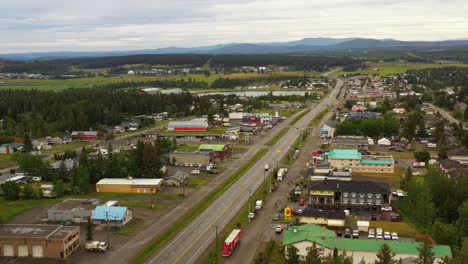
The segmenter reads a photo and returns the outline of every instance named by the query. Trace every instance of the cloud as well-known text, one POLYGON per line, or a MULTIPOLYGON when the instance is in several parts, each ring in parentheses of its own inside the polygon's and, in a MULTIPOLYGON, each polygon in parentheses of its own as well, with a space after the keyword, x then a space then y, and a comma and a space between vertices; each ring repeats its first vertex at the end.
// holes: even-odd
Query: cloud
POLYGON ((74 1, 52 0, 35 0, 7 1, 0 0, 2 8, 0 15, 0 53, 15 52, 63 50, 111 50, 156 48, 170 46, 178 46, 185 47, 235 42, 259 42, 288 41, 308 37, 350 37, 393 38, 405 40, 433 40, 463 38, 467 38, 468 18, 465 13, 468 8, 468 1, 456 0, 405 0, 331 0, 327 1, 307 0, 270 0, 266 1, 228 0, 132 0, 86 0, 74 1))

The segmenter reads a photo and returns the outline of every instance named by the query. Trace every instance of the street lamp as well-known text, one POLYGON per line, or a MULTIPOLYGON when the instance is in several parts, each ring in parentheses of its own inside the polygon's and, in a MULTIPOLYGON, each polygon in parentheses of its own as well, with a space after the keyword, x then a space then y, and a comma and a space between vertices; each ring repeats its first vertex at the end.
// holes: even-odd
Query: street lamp
MULTIPOLYGON (((249 214, 251 213, 251 194, 253 191, 254 190, 249 190, 248 202, 249 214)), ((250 217, 248 214, 248 219, 250 223, 250 217)))
MULTIPOLYGON (((266 183, 266 172, 264 169, 263 174, 263 180, 264 178, 263 185, 264 188, 263 193, 263 199, 265 199, 266 191, 266 185, 265 187, 266 183)), ((271 190, 271 185, 270 187, 270 192, 271 190)))

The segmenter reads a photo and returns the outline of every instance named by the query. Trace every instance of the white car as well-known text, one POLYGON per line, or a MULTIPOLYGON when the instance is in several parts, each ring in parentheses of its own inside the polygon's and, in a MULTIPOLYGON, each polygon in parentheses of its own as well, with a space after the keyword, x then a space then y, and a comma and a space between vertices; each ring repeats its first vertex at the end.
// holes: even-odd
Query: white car
POLYGON ((190 174, 195 175, 199 175, 200 174, 200 170, 192 170, 190 173, 190 174))
POLYGON ((384 232, 384 240, 391 240, 392 239, 391 236, 390 232, 386 232, 388 231, 384 232))
POLYGON ((390 206, 385 206, 387 207, 382 207, 381 209, 382 211, 391 212, 392 211, 392 207, 390 206))
POLYGON ((396 232, 392 232, 391 235, 392 240, 399 240, 398 234, 396 232))
POLYGON ((368 235, 368 239, 375 239, 375 230, 373 229, 369 229, 368 235))
POLYGON ((377 228, 376 231, 376 239, 383 239, 383 232, 382 228, 377 228))
POLYGON ((276 233, 281 233, 283 229, 282 225, 276 225, 275 230, 276 233))
POLYGON ((248 215, 248 219, 252 219, 255 218, 255 213, 254 212, 250 212, 248 215))

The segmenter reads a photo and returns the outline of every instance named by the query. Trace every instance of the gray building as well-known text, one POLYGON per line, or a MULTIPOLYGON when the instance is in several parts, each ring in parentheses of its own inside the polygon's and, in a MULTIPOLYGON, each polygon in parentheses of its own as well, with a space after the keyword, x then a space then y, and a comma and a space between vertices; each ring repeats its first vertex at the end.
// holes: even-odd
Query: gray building
POLYGON ((75 223, 85 223, 90 216, 92 212, 96 207, 99 203, 99 200, 95 199, 67 199, 55 205, 48 209, 48 221, 59 222, 67 221, 71 221, 75 223))

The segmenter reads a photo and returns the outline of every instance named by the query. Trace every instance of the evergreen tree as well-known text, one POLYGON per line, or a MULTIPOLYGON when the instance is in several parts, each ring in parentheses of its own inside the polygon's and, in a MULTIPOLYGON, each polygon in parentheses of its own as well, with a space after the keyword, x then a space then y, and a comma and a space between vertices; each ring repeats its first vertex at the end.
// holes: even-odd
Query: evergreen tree
POLYGON ((29 133, 25 133, 25 136, 23 146, 23 150, 28 153, 33 151, 34 150, 32 142, 30 138, 29 133))
POLYGON ((301 263, 299 261, 298 249, 294 246, 292 245, 288 245, 286 249, 287 253, 286 256, 287 256, 285 260, 285 264, 297 264, 301 263))
POLYGON ((54 183, 54 190, 55 194, 58 198, 63 197, 65 191, 65 187, 63 181, 60 179, 54 183))
POLYGON ((20 199, 19 198, 20 192, 20 188, 19 184, 13 181, 7 181, 0 186, 2 189, 6 200, 12 201, 20 199))
POLYGON ((391 251, 389 246, 387 244, 383 244, 380 248, 378 254, 377 252, 377 257, 378 259, 373 263, 378 264, 396 264, 397 262, 394 258, 396 254, 391 251))
POLYGON ((28 183, 23 186, 23 196, 25 199, 29 199, 33 197, 34 195, 34 191, 32 185, 28 183))
POLYGON ((433 264, 435 260, 435 255, 433 251, 433 246, 426 238, 418 248, 419 254, 418 258, 414 261, 414 263, 419 264, 433 264))
POLYGON ((89 216, 87 219, 87 224, 86 237, 86 241, 92 241, 93 239, 93 225, 91 220, 89 216))
POLYGON ((305 263, 308 264, 321 264, 321 261, 320 252, 316 245, 315 241, 312 246, 308 250, 305 263))
POLYGON ((108 160, 112 160, 113 158, 113 149, 111 144, 109 142, 108 147, 108 157, 107 155, 108 160))

